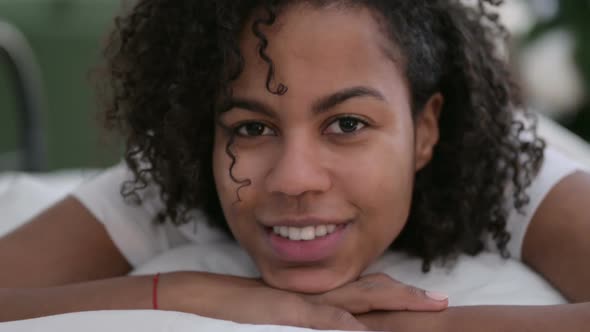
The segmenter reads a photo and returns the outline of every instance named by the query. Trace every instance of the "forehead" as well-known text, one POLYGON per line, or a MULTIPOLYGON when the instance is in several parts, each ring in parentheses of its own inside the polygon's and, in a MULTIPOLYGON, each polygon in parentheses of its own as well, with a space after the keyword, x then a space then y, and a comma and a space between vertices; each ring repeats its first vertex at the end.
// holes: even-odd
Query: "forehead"
MULTIPOLYGON (((275 87, 280 83, 287 85, 289 90, 283 99, 296 98, 312 98, 353 86, 370 86, 376 89, 390 89, 393 85, 405 90, 405 81, 395 47, 383 31, 373 12, 363 7, 342 7, 328 6, 320 8, 309 5, 301 4, 289 7, 282 12, 272 26, 259 25, 260 29, 269 43, 265 51, 271 60, 275 68, 274 80, 271 86, 275 87)), ((266 79, 269 63, 263 60, 258 51, 261 39, 251 32, 254 19, 267 17, 265 12, 257 12, 246 26, 242 35, 240 48, 244 57, 245 65, 243 73, 233 85, 234 94, 273 98, 266 89, 266 79)))

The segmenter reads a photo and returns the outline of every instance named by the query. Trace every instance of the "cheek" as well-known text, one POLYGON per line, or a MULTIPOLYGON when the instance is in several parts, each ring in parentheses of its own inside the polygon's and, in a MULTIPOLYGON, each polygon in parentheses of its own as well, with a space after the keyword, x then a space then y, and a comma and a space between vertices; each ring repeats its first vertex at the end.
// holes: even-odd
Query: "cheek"
MULTIPOLYGON (((370 173, 365 178, 367 185, 366 191, 364 194, 367 199, 372 212, 372 217, 380 221, 380 226, 387 227, 395 222, 397 228, 403 227, 407 219, 411 202, 413 190, 413 179, 414 175, 413 160, 400 158, 398 154, 394 153, 381 159, 381 163, 374 163, 370 173)), ((408 157, 413 156, 411 149, 400 156, 408 157)))
POLYGON ((406 223, 409 213, 413 190, 414 166, 414 152, 411 133, 401 136, 387 137, 363 151, 354 163, 349 163, 346 172, 342 173, 340 177, 343 187, 352 203, 358 207, 365 222, 359 224, 361 231, 369 240, 373 239, 375 244, 374 250, 379 251, 385 248, 394 240, 406 223))

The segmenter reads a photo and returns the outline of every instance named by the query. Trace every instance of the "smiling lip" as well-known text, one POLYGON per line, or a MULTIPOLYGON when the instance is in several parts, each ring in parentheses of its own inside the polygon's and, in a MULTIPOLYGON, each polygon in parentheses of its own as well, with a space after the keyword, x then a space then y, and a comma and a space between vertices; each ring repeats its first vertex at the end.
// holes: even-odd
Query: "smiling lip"
POLYGON ((306 218, 284 218, 266 222, 262 222, 263 226, 271 228, 277 226, 302 227, 310 226, 327 225, 333 224, 337 226, 345 224, 350 222, 349 220, 337 219, 318 218, 314 217, 310 217, 306 218))
POLYGON ((265 236, 274 255, 280 260, 289 263, 310 263, 317 262, 328 259, 337 253, 347 234, 352 223, 350 221, 346 222, 338 222, 316 219, 307 219, 303 221, 291 222, 284 221, 271 226, 265 226, 265 236), (312 240, 291 240, 273 232, 273 226, 284 226, 301 227, 319 225, 325 225, 330 224, 336 225, 336 229, 331 233, 321 237, 318 237, 312 240))

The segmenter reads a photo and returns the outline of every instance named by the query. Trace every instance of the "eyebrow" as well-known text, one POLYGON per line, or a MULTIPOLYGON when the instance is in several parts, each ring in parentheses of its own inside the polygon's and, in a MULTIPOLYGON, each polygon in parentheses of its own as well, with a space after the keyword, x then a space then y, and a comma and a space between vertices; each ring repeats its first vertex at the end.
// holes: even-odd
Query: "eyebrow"
MULTIPOLYGON (((364 86, 357 86, 355 87, 347 88, 322 98, 313 103, 312 108, 312 114, 320 114, 328 111, 352 98, 369 97, 383 101, 385 98, 380 92, 372 88, 364 86)), ((267 105, 261 102, 252 99, 240 97, 231 97, 230 102, 231 107, 227 110, 229 111, 233 108, 238 108, 268 116, 268 117, 277 118, 277 112, 267 105)))

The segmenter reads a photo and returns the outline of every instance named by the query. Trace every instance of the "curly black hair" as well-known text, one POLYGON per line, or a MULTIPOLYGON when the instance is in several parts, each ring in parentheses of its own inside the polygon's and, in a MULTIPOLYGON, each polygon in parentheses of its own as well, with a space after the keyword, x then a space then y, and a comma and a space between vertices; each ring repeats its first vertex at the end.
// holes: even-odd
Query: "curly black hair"
MULTIPOLYGON (((259 55, 268 65, 267 88, 271 93, 282 94, 289 88, 274 80, 274 64, 265 51, 269 41, 261 31, 261 25, 271 25, 287 6, 301 2, 320 7, 335 3, 345 6, 363 6, 370 9, 392 41, 401 51, 410 88, 413 113, 418 114, 432 94, 440 92, 445 100, 440 119, 440 141, 435 149, 432 161, 416 175, 411 211, 407 224, 392 246, 422 258, 425 272, 434 259, 450 257, 458 253, 476 254, 484 248, 485 236, 490 233, 503 256, 508 256, 506 247, 511 235, 505 230, 508 213, 512 208, 520 211, 528 202, 526 191, 543 161, 544 142, 537 136, 534 117, 526 112, 517 86, 513 83, 507 63, 498 52, 497 46, 507 35, 492 9, 502 1, 480 0, 469 6, 462 0, 317 0, 283 1, 279 0, 140 0, 130 11, 118 17, 106 51, 109 97, 104 114, 107 126, 120 132, 126 140, 125 159, 136 179, 123 185, 122 192, 125 197, 134 196, 152 181, 158 186, 165 207, 157 219, 162 222, 168 219, 177 224, 186 223, 191 209, 202 209, 213 223, 229 231, 222 213, 212 174, 212 150, 215 124, 231 95, 229 84, 240 76, 245 63, 238 47, 241 30, 253 32, 259 40, 259 55), (244 26, 253 18, 253 26, 244 26)), ((225 151, 236 160, 230 151, 231 139, 225 151)))

